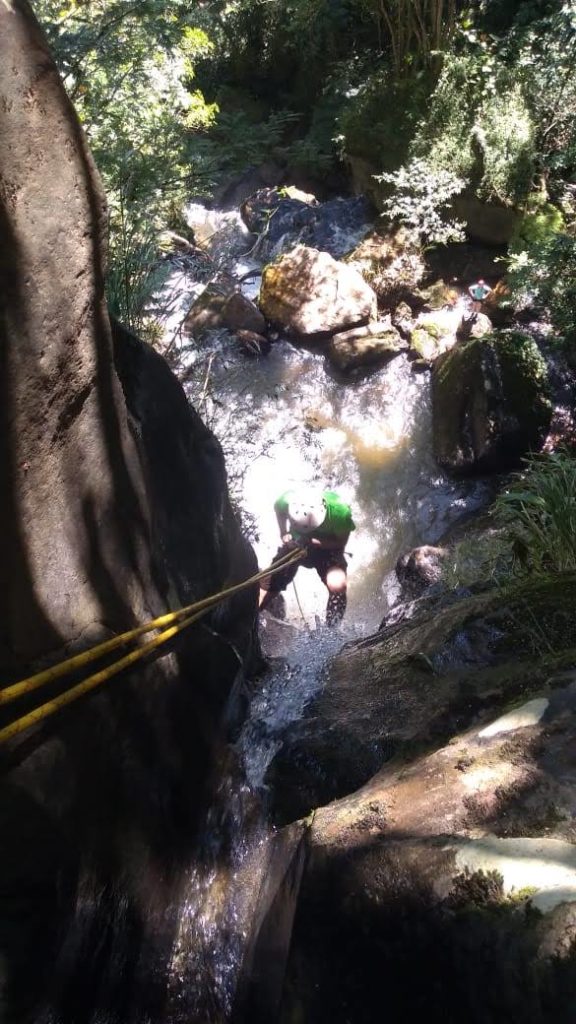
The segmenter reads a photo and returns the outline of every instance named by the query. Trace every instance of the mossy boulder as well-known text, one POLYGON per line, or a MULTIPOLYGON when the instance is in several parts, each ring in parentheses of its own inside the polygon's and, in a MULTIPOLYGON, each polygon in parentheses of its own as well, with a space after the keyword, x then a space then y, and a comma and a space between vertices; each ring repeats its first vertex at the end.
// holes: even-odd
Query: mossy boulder
POLYGON ((446 351, 455 340, 448 326, 433 315, 429 315, 420 318, 410 335, 410 348, 414 356, 419 360, 423 360, 430 364, 442 353, 446 351))
POLYGON ((528 335, 514 331, 502 331, 458 345, 435 362, 433 376, 433 415, 434 449, 437 461, 444 468, 459 475, 516 468, 525 454, 540 448, 549 428, 552 412, 546 363, 534 341, 528 335))
POLYGON ((345 262, 355 268, 375 292, 379 303, 383 308, 390 309, 396 306, 401 300, 411 296, 416 292, 424 274, 425 267, 421 252, 409 239, 406 233, 402 229, 390 233, 372 232, 346 257, 345 262))
POLYGON ((264 316, 272 322, 302 337, 334 333, 376 319, 376 296, 355 268, 333 259, 329 254, 300 244, 289 253, 264 268, 260 293, 259 305, 264 316))
POLYGON ((381 365, 407 348, 407 344, 389 320, 376 322, 334 335, 327 346, 327 357, 335 368, 345 373, 364 367, 373 367, 381 365))

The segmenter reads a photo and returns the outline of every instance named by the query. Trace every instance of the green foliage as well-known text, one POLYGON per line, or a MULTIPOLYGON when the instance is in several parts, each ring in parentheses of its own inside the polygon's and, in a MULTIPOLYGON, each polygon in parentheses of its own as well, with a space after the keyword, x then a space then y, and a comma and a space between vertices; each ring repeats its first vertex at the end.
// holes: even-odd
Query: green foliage
POLYGON ((462 191, 465 183, 449 171, 434 170, 425 160, 415 159, 395 173, 378 175, 376 180, 392 186, 392 195, 383 201, 383 212, 389 219, 402 225, 407 229, 410 238, 416 243, 431 245, 463 240, 463 224, 442 217, 454 195, 462 191))
POLYGON ((298 115, 287 111, 273 112, 269 117, 255 122, 246 112, 239 110, 232 113, 222 113, 215 119, 211 130, 197 146, 197 152, 201 151, 206 165, 211 167, 213 177, 221 177, 237 173, 272 156, 282 156, 284 152, 283 141, 288 130, 298 119, 298 115))
POLYGON ((576 237, 564 233, 554 233, 542 240, 537 240, 519 252, 511 252, 507 279, 513 300, 518 305, 533 303, 541 307, 547 312, 554 327, 569 342, 576 342, 576 237))
POLYGON ((158 233, 149 222, 136 220, 121 203, 118 230, 112 235, 110 265, 107 277, 107 298, 110 312, 129 329, 151 341, 155 339, 155 325, 146 314, 146 308, 152 294, 160 289, 165 282, 170 268, 159 261, 158 233))
POLYGON ((469 587, 475 584, 488 582, 501 583, 511 574, 513 561, 512 546, 505 530, 490 529, 462 540, 453 547, 442 564, 441 579, 451 590, 460 587, 469 587))
POLYGON ((479 197, 510 204, 524 201, 532 188, 535 158, 535 130, 531 115, 521 90, 514 82, 507 65, 501 65, 495 55, 474 42, 466 54, 446 54, 441 74, 430 98, 429 107, 414 136, 410 151, 415 156, 424 156, 435 169, 459 176, 476 189, 479 197))
POLYGON ((456 6, 453 0, 359 0, 358 6, 375 26, 380 50, 388 50, 394 78, 397 80, 403 76, 414 77, 414 70, 433 63, 448 46, 456 28, 456 6))
POLYGON ((138 4, 121 0, 92 0, 88 6, 78 0, 36 0, 35 9, 47 32, 66 87, 80 117, 107 191, 110 227, 110 268, 108 276, 108 292, 111 309, 127 326, 141 331, 146 300, 157 283, 155 229, 192 187, 211 173, 194 152, 195 133, 206 130, 216 117, 216 106, 206 104, 200 92, 189 87, 194 74, 193 61, 211 51, 211 44, 205 32, 191 24, 188 17, 195 6, 188 0, 142 0, 138 4))
POLYGON ((552 240, 558 234, 565 230, 565 220, 560 210, 542 197, 535 193, 529 200, 523 217, 510 242, 510 252, 519 253, 552 240))
POLYGON ((481 153, 480 162, 482 175, 478 188, 478 194, 488 199, 495 199, 505 204, 522 203, 530 193, 534 177, 536 156, 535 145, 535 127, 522 91, 518 86, 510 87, 506 81, 507 75, 499 76, 497 93, 488 96, 480 106, 474 130, 474 136, 481 153))
POLYGON ((396 170, 406 158, 428 91, 427 79, 423 76, 411 81, 394 81, 384 66, 372 72, 363 72, 363 64, 358 61, 350 70, 350 85, 344 88, 344 101, 336 123, 337 140, 341 152, 361 157, 387 172, 396 170))
POLYGON ((566 451, 534 456, 526 461, 526 468, 498 498, 493 509, 498 523, 506 529, 518 558, 517 566, 520 571, 544 574, 576 569, 576 459, 566 451))
POLYGON ((186 88, 193 75, 193 60, 211 50, 207 35, 187 22, 192 4, 186 0, 146 0, 134 5, 122 0, 92 0, 89 7, 75 0, 37 0, 36 11, 45 27, 65 83, 85 129, 111 203, 112 218, 118 215, 118 197, 121 192, 126 203, 147 204, 149 214, 161 210, 164 199, 189 185, 193 178, 191 132, 212 124, 216 109, 205 104, 201 95, 186 88))

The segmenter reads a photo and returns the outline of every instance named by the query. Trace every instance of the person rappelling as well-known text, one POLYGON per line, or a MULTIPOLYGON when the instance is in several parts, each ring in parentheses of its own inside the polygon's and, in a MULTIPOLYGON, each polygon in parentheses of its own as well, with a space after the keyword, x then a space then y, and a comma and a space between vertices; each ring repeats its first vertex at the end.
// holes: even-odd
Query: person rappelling
POLYGON ((282 543, 275 555, 273 563, 298 548, 304 549, 305 553, 301 559, 261 582, 259 608, 263 611, 275 597, 293 581, 300 566, 315 569, 328 591, 328 598, 326 610, 326 626, 336 626, 343 618, 347 603, 347 562, 344 553, 350 534, 355 528, 350 507, 336 492, 328 490, 320 491, 309 490, 303 491, 287 490, 275 501, 274 508, 282 543))

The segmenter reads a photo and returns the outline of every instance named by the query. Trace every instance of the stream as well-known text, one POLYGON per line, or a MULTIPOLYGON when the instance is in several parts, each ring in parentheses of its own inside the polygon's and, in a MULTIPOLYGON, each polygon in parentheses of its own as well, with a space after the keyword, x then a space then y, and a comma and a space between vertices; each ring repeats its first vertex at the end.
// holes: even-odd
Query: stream
MULTIPOLYGON (((266 823, 266 772, 281 745, 283 732, 303 711, 321 687, 326 665, 346 641, 365 636, 376 628, 399 594, 394 568, 399 555, 418 544, 435 543, 460 516, 486 505, 489 489, 481 480, 453 481, 439 471, 432 454, 430 373, 415 373, 405 353, 378 370, 346 384, 335 379, 320 350, 297 347, 284 337, 276 337, 268 355, 250 359, 228 331, 214 330, 195 343, 181 328, 186 311, 205 287, 209 274, 192 259, 179 257, 158 304, 163 309, 164 345, 193 405, 218 438, 226 458, 230 490, 262 568, 271 562, 279 541, 273 502, 286 488, 304 483, 334 489, 352 506, 356 529, 348 543, 349 599, 345 621, 333 632, 322 627, 327 593, 313 570, 302 570, 285 595, 284 619, 261 615, 261 642, 271 667, 254 686, 246 720, 235 741, 206 822, 202 847, 186 881, 179 909, 179 928, 170 971, 168 1022, 178 1024, 195 1021, 211 1024, 250 1019, 243 996, 262 917, 259 911, 263 888, 277 872, 279 889, 295 849, 294 843, 278 858, 277 849, 286 840, 266 823)), ((219 270, 242 280, 242 292, 252 299, 258 296, 261 264, 253 252, 253 238, 237 213, 222 213, 192 204, 186 213, 196 239, 219 270)), ((365 223, 338 233, 340 251, 351 250, 366 230, 365 223)), ((465 306, 464 297, 444 314, 454 333, 465 306)), ((286 956, 295 896, 284 917, 286 956)))

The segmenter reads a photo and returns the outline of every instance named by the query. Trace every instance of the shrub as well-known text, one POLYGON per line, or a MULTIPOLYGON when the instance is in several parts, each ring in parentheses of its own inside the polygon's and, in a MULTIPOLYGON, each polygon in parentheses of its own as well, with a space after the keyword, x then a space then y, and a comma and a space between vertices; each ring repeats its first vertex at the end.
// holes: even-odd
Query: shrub
POLYGON ((151 222, 143 222, 133 214, 128 213, 122 205, 119 225, 110 240, 110 264, 106 282, 106 294, 110 313, 128 328, 151 342, 157 340, 158 324, 145 313, 153 293, 159 290, 165 282, 170 270, 170 264, 158 261, 158 234, 151 222))
POLYGON ((553 233, 550 237, 535 241, 520 252, 512 252, 509 259, 508 282, 513 299, 517 305, 534 303, 540 306, 547 312, 554 327, 569 342, 576 341, 576 238, 565 233, 553 233))
POLYGON ((447 218, 445 214, 454 195, 462 191, 465 182, 449 171, 435 170, 425 159, 413 159, 410 163, 391 174, 376 175, 376 180, 390 185, 393 193, 383 201, 383 213, 392 221, 405 226, 412 241, 422 244, 445 244, 450 241, 463 241, 463 224, 447 218))
POLYGON ((498 498, 493 509, 496 521, 507 530, 517 557, 517 567, 520 571, 546 574, 576 569, 576 458, 567 451, 535 455, 526 460, 526 469, 515 477, 510 486, 498 498))

